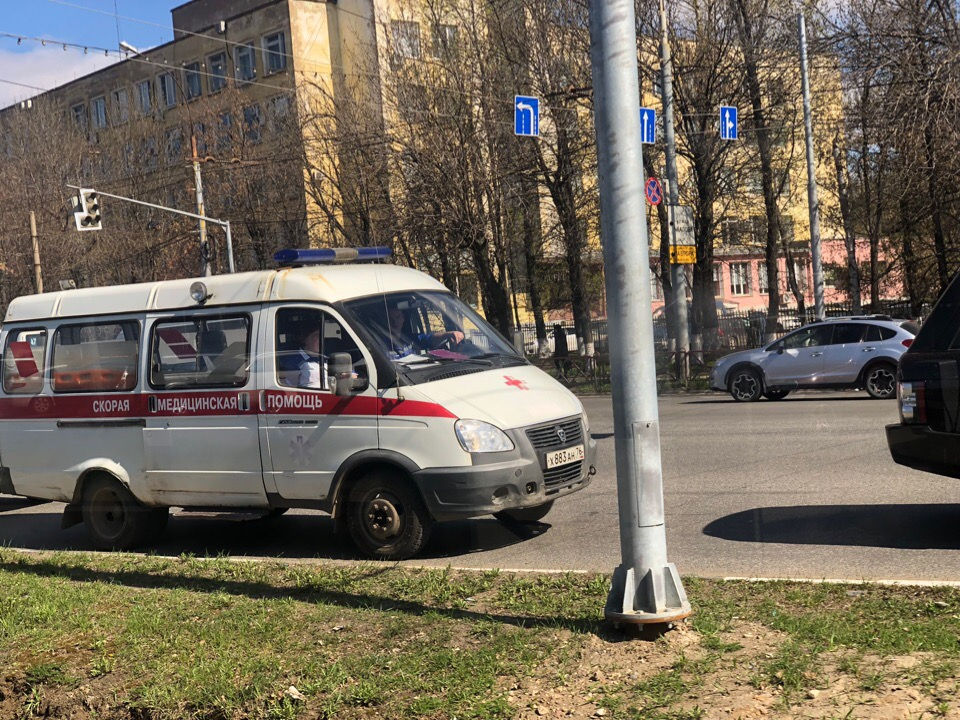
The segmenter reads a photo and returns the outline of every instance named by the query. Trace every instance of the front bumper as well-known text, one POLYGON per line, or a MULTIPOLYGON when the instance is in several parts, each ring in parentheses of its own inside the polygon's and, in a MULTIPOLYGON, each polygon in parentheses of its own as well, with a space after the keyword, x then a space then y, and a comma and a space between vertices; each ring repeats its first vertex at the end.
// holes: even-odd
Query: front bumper
POLYGON ((506 510, 538 506, 583 489, 588 486, 595 471, 596 441, 589 437, 583 437, 585 459, 556 469, 545 479, 544 451, 533 446, 523 429, 507 432, 516 448, 507 453, 477 454, 473 456, 474 464, 468 467, 434 468, 418 471, 414 475, 431 516, 436 520, 441 521, 474 517, 506 510))
POLYGON ((960 435, 937 431, 922 425, 905 425, 897 423, 885 426, 887 441, 894 462, 915 469, 960 479, 960 435))

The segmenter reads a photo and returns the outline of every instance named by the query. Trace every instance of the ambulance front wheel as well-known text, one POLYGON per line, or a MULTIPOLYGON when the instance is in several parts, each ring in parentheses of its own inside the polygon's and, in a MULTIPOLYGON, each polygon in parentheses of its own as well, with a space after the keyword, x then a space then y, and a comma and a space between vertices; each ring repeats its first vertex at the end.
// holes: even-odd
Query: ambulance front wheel
POLYGON ((386 472, 379 471, 364 476, 352 489, 349 496, 347 523, 350 534, 355 544, 362 553, 374 559, 399 560, 412 557, 427 543, 432 522, 419 496, 409 483, 386 472))
POLYGON ((84 488, 82 502, 82 517, 87 530, 94 542, 100 549, 119 550, 135 548, 159 536, 167 526, 168 508, 150 508, 142 505, 124 485, 112 477, 100 475, 89 480, 84 488))

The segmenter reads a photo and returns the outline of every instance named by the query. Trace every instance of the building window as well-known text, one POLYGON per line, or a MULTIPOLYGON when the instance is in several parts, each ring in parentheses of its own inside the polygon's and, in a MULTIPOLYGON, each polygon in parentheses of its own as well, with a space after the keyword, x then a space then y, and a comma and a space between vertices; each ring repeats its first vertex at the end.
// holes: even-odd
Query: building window
POLYGON ((162 73, 157 79, 160 101, 165 108, 173 107, 176 103, 176 89, 172 73, 162 73))
POLYGON ((744 262, 730 264, 730 280, 731 294, 735 296, 740 295, 746 295, 750 294, 750 263, 744 262))
POLYGON ((121 88, 111 92, 112 111, 115 124, 121 124, 127 122, 129 118, 128 95, 126 88, 121 88))
POLYGON ((140 158, 147 169, 152 170, 156 169, 158 164, 157 149, 156 139, 151 137, 140 141, 140 158))
POLYGON ((230 148, 233 140, 232 135, 233 121, 233 117, 231 113, 228 112, 220 114, 217 132, 217 150, 224 151, 230 148))
POLYGON ((287 63, 284 34, 282 32, 265 36, 263 39, 263 46, 265 74, 270 74, 282 71, 286 68, 287 63))
POLYGON ((184 66, 184 90, 187 101, 192 100, 202 95, 202 89, 200 71, 200 62, 193 62, 184 66))
POLYGON ((254 80, 256 76, 255 51, 253 44, 244 44, 235 48, 234 53, 235 71, 237 80, 243 82, 248 82, 254 80))
POLYGON ((262 138, 263 112, 260 105, 258 104, 244 108, 244 122, 246 138, 254 144, 261 142, 262 138))
POLYGON ((206 127, 204 123, 195 123, 193 126, 193 136, 196 142, 197 154, 200 157, 206 156, 207 152, 206 127))
POLYGON ((136 91, 137 108, 141 114, 146 115, 150 113, 152 109, 152 88, 150 80, 145 80, 137 83, 135 87, 136 91))
POLYGON ((398 58, 417 58, 421 57, 420 25, 416 22, 402 21, 392 21, 391 24, 393 47, 393 55, 398 58))
POLYGON ((271 98, 267 102, 267 123, 270 130, 275 131, 285 123, 290 113, 290 95, 279 95, 271 98))
POLYGON ((807 275, 807 268, 805 260, 794 260, 793 267, 798 286, 801 293, 806 293, 808 288, 807 275))
POLYGON ((214 93, 221 91, 226 85, 227 62, 225 53, 221 52, 211 56, 208 59, 209 81, 209 92, 214 93))
POLYGON ((652 300, 663 300, 663 291, 661 282, 656 272, 651 267, 650 274, 650 291, 652 300))
POLYGON ((434 24, 432 28, 432 42, 431 53, 435 58, 448 57, 451 53, 455 51, 457 43, 457 26, 446 24, 434 24))
POLYGON ((765 261, 757 262, 758 294, 768 294, 769 290, 768 275, 767 266, 765 261))
POLYGON ((179 128, 173 128, 165 132, 165 156, 167 164, 173 164, 180 160, 183 150, 183 131, 179 128))
POLYGON ((94 129, 100 129, 106 127, 106 100, 104 96, 95 97, 91 102, 91 116, 92 124, 94 129))
POLYGON ((74 122, 81 131, 87 131, 87 110, 85 104, 81 103, 71 107, 71 112, 74 122))
POLYGON ((723 281, 722 280, 722 263, 713 263, 712 270, 712 279, 714 290, 714 294, 717 296, 722 296, 723 281))

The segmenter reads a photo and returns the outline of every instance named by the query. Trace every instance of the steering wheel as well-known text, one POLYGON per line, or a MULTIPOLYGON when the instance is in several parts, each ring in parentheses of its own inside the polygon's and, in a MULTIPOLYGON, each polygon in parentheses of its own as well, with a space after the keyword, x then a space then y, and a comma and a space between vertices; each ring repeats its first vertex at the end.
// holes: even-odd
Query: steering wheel
POLYGON ((461 340, 460 342, 456 342, 454 336, 448 336, 439 343, 438 347, 449 351, 453 351, 464 343, 465 340, 461 340))

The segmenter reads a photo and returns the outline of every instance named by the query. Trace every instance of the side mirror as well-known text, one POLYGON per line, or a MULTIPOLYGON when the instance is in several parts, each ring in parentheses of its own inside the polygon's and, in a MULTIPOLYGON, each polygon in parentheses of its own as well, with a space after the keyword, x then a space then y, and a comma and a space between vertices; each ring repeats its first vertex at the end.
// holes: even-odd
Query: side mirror
POLYGON ((352 358, 349 353, 333 353, 330 358, 329 369, 333 385, 332 390, 336 396, 350 396, 355 389, 362 389, 366 387, 366 380, 358 378, 354 372, 352 358))
POLYGON ((784 352, 784 347, 783 343, 781 343, 777 345, 776 350, 777 354, 783 354, 784 352))

